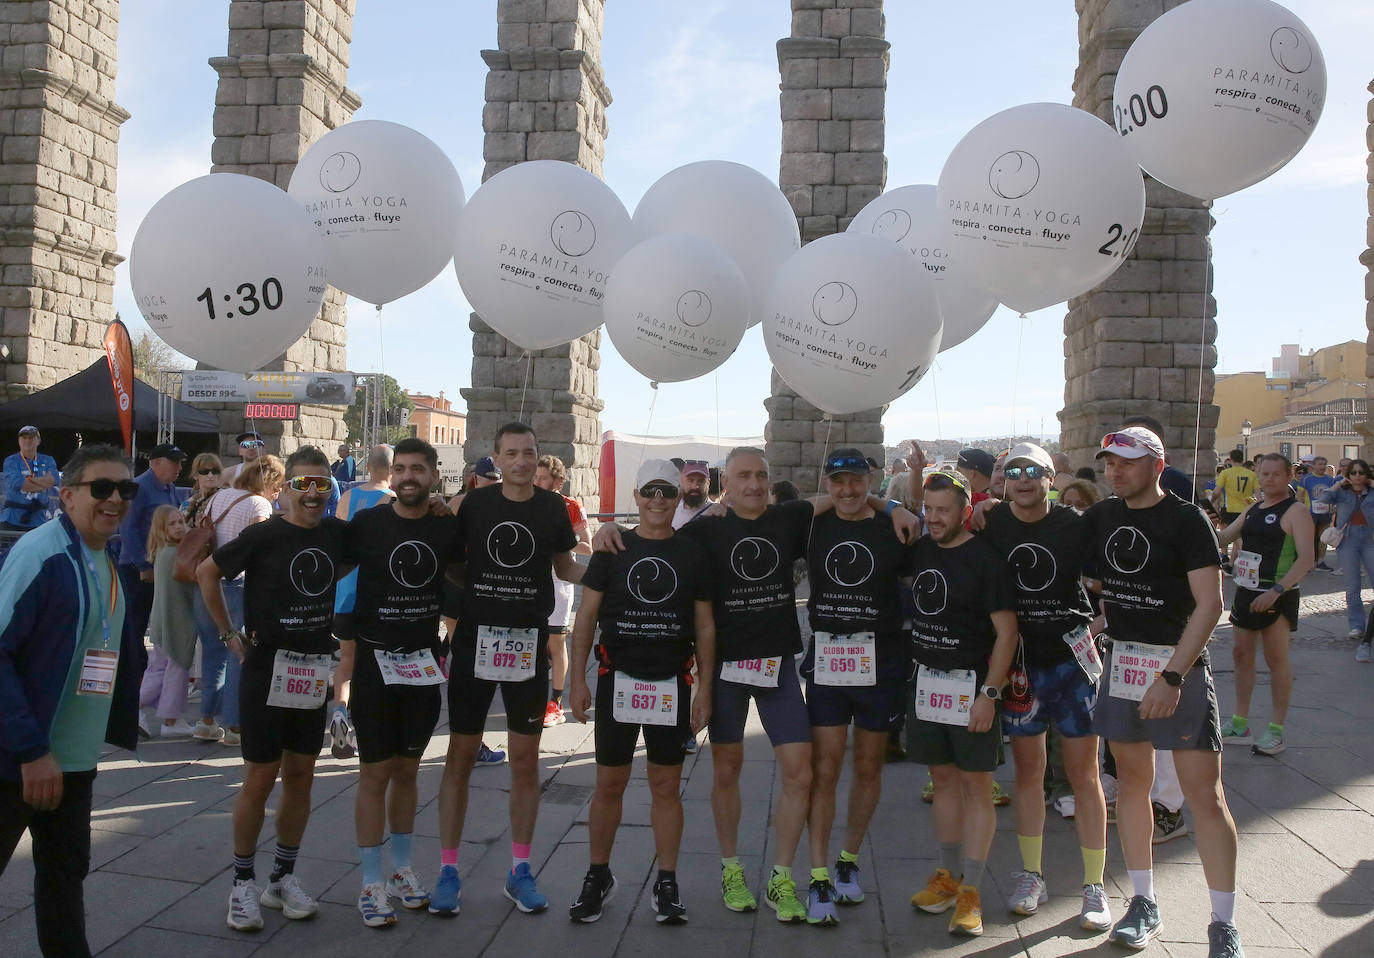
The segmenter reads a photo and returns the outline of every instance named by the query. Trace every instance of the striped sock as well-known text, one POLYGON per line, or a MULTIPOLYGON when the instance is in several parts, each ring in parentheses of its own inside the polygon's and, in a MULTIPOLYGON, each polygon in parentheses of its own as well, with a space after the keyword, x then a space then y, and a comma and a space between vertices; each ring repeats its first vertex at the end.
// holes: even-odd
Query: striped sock
POLYGON ((275 849, 273 870, 269 877, 270 882, 277 882, 285 875, 293 872, 295 863, 299 852, 299 846, 287 846, 278 842, 275 849))
POLYGON ((234 878, 235 883, 251 881, 255 879, 255 855, 251 854, 244 856, 236 854, 233 856, 234 878))

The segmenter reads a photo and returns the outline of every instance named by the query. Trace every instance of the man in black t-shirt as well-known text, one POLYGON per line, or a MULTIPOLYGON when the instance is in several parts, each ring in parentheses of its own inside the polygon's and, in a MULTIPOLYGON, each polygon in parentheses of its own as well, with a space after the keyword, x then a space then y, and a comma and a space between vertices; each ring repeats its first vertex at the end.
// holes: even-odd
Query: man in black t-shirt
POLYGON ((443 678, 438 630, 446 568, 462 557, 458 520, 450 514, 433 512, 430 497, 439 480, 436 449, 422 439, 406 438, 394 447, 390 486, 396 498, 356 514, 345 528, 346 555, 359 569, 354 615, 357 638, 342 641, 344 664, 339 672, 350 677, 350 702, 361 768, 354 812, 363 882, 357 905, 367 927, 385 927, 397 921, 388 899, 395 897, 409 910, 429 905, 430 897, 414 870, 411 843, 417 802, 416 781, 419 763, 441 712, 443 678), (384 872, 381 862, 382 846, 389 824, 391 864, 384 872))
POLYGON ((308 445, 286 459, 286 482, 279 496, 280 514, 250 526, 198 566, 197 577, 208 612, 221 631, 221 637, 243 661, 240 694, 244 780, 234 807, 234 878, 227 922, 234 930, 249 931, 263 928, 259 904, 282 910, 288 919, 309 918, 318 906, 300 886, 293 869, 310 812, 310 796, 315 764, 324 739, 326 694, 332 665, 331 624, 336 583, 341 573, 344 522, 323 514, 331 488, 328 457, 308 445), (266 804, 280 774, 282 793, 276 821, 275 867, 260 897, 256 886, 254 860, 266 804), (244 572, 244 631, 233 630, 220 586, 221 578, 233 578, 244 572))
POLYGON ((1152 871, 1153 816, 1150 799, 1155 749, 1172 750, 1179 781, 1193 814, 1199 852, 1210 891, 1213 919, 1209 932, 1213 956, 1240 954, 1239 936, 1234 923, 1236 832, 1221 786, 1221 735, 1217 703, 1206 647, 1223 607, 1215 530, 1198 507, 1162 490, 1158 481, 1164 466, 1164 447, 1158 436, 1143 427, 1130 427, 1104 437, 1098 457, 1106 459, 1106 480, 1117 496, 1094 505, 1086 514, 1094 547, 1106 630, 1111 637, 1104 679, 1094 715, 1095 731, 1107 738, 1118 767, 1118 829, 1133 891, 1126 914, 1111 931, 1112 939, 1139 949, 1161 933, 1162 923, 1154 895, 1152 871))
POLYGON ((989 543, 972 535, 965 526, 971 513, 969 488, 962 476, 937 471, 924 480, 927 535, 917 543, 911 562, 913 600, 912 639, 917 668, 915 722, 908 739, 911 759, 929 766, 933 787, 934 822, 942 863, 911 903, 924 911, 937 913, 955 908, 948 930, 955 934, 982 935, 981 907, 978 889, 996 827, 992 790, 993 774, 1001 759, 1001 730, 997 713, 1016 645, 1017 633, 1014 592, 1005 562, 989 543))
POLYGON ((594 554, 583 578, 583 594, 573 633, 570 703, 575 719, 584 723, 593 700, 585 678, 587 659, 598 624, 595 743, 598 780, 589 815, 590 865, 578 898, 570 908, 570 918, 582 922, 596 921, 617 887, 608 865, 636 744, 642 731, 648 755, 647 776, 652 796, 652 819, 658 867, 651 898, 659 923, 677 924, 687 920, 675 876, 684 820, 680 791, 685 738, 705 725, 711 709, 711 690, 702 688, 693 702, 690 692, 690 671, 694 654, 701 674, 713 672, 714 635, 707 553, 693 541, 673 532, 672 522, 679 495, 679 470, 666 460, 646 460, 637 472, 635 499, 640 518, 638 529, 623 534, 625 552, 594 554))
POLYGON ((1005 467, 1007 500, 989 510, 981 536, 1009 563, 1015 583, 1021 654, 1013 668, 1010 691, 1002 708, 1003 731, 1010 737, 1016 772, 1014 807, 1023 868, 1014 875, 1009 907, 1015 914, 1030 915, 1049 899, 1042 868, 1045 809, 1043 785, 1047 757, 1046 735, 1051 722, 1062 737, 1064 768, 1073 789, 1075 823, 1084 866, 1082 926, 1105 932, 1111 921, 1104 881, 1106 807, 1098 773, 1098 739, 1092 728, 1092 714, 1103 664, 1088 626, 1093 615, 1080 578, 1090 559, 1087 521, 1071 508, 1049 501, 1055 463, 1044 449, 1032 443, 1020 443, 1009 452, 1005 467))
POLYGON ((454 502, 459 540, 466 556, 465 586, 452 645, 448 698, 451 734, 440 791, 441 870, 430 911, 445 914, 457 913, 461 886, 456 863, 467 807, 469 782, 492 699, 500 687, 509 731, 511 852, 512 868, 506 879, 505 894, 525 914, 546 910, 548 900, 538 891, 529 859, 539 800, 538 747, 546 709, 549 660, 547 647, 548 621, 554 607, 552 571, 567 582, 580 583, 584 572, 571 551, 577 543, 562 496, 533 485, 539 453, 534 429, 517 421, 500 428, 495 438, 495 465, 500 469, 501 483, 468 492, 454 502))

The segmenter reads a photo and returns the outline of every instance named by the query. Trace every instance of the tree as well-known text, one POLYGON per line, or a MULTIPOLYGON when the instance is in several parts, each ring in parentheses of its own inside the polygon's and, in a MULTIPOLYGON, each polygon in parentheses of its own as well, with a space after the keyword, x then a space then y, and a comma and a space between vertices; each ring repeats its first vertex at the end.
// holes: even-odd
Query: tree
MULTIPOLYGON (((383 382, 381 393, 382 397, 383 421, 382 435, 378 437, 378 441, 392 444, 411 434, 409 426, 400 425, 395 416, 399 409, 414 410, 414 404, 394 378, 388 375, 380 375, 383 382), (388 425, 388 416, 392 417, 388 425)), ((348 428, 348 439, 350 443, 360 443, 363 438, 363 414, 366 407, 366 396, 371 380, 366 383, 359 382, 356 402, 345 410, 344 420, 348 428)))
POLYGON ((163 371, 187 368, 188 361, 164 342, 150 332, 144 331, 132 343, 132 355, 136 376, 155 386, 159 386, 159 374, 163 371))

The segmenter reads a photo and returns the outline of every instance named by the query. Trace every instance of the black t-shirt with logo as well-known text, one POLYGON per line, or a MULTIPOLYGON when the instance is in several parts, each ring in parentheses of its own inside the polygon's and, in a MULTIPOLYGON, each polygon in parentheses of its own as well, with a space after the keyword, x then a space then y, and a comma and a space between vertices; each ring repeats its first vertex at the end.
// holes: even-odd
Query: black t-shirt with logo
POLYGON ((718 661, 723 662, 789 654, 801 651, 801 637, 796 614, 793 563, 804 556, 813 512, 811 502, 800 500, 771 506, 757 519, 744 519, 732 511, 723 517, 702 516, 684 525, 678 534, 691 537, 707 549, 714 575, 713 596, 718 661))
POLYGON ((416 519, 397 516, 392 503, 386 502, 357 513, 346 525, 346 557, 359 566, 355 615, 359 637, 367 643, 392 652, 411 652, 436 647, 446 565, 461 559, 461 544, 456 516, 427 514, 416 519))
POLYGON ((1085 514, 1093 544, 1096 576, 1103 582, 1102 603, 1110 638, 1159 645, 1177 646, 1196 603, 1187 577, 1190 571, 1219 565, 1218 542, 1211 524, 1199 508, 1168 492, 1157 505, 1140 509, 1130 509, 1122 499, 1112 498, 1094 505, 1085 514))
POLYGON ((343 563, 345 522, 326 516, 316 528, 300 528, 279 515, 248 526, 235 538, 213 553, 213 558, 224 577, 233 578, 244 572, 244 625, 250 641, 249 657, 271 656, 278 648, 315 655, 332 651, 331 628, 335 591, 343 563))
POLYGON ((918 540, 911 557, 912 593, 915 605, 912 623, 912 646, 917 663, 937 670, 975 669, 980 684, 986 679, 989 659, 998 636, 990 613, 1016 610, 1015 588, 1005 562, 990 542, 976 536, 955 547, 943 548, 927 535, 918 540))
POLYGON ((577 542, 562 495, 533 486, 531 499, 516 502, 505 497, 501 485, 479 488, 466 494, 457 517, 467 557, 466 581, 456 639, 474 646, 479 626, 496 626, 520 628, 545 628, 554 607, 552 564, 555 555, 572 550, 577 542))
MULTIPOLYGON (((832 510, 816 516, 811 528, 808 552, 809 618, 812 630, 840 634, 875 632, 880 673, 886 674, 895 670, 905 672, 909 657, 909 640, 901 628, 902 618, 898 579, 909 572, 911 547, 901 544, 888 516, 880 514, 862 520, 845 520, 832 510)), ((810 672, 814 665, 814 643, 809 650, 803 672, 810 672)))
POLYGON ((711 599, 710 578, 707 554, 694 540, 676 534, 664 540, 646 539, 629 530, 623 534, 625 550, 619 554, 600 552, 592 556, 581 585, 603 594, 598 616, 600 659, 609 669, 620 670, 636 678, 657 679, 678 675, 693 653, 695 638, 695 602, 711 599))
POLYGON ((1018 624, 1027 663, 1038 667, 1060 663, 1074 657, 1062 635, 1088 623, 1093 615, 1080 579, 1092 556, 1087 521, 1072 508, 1051 502, 1047 516, 1031 524, 1018 519, 1007 501, 989 511, 982 536, 1005 558, 1015 587, 1018 624))

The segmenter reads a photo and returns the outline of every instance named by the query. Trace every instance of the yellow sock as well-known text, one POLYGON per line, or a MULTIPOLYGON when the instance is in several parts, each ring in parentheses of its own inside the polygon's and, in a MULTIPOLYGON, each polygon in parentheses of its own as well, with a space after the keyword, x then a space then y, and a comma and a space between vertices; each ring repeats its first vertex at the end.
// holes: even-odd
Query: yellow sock
POLYGON ((1106 849, 1092 849, 1081 847, 1081 852, 1084 864, 1084 885, 1103 885, 1106 853, 1106 849))
POLYGON ((1026 836, 1018 835, 1017 838, 1023 863, 1024 870, 1037 873, 1042 873, 1042 858, 1043 836, 1026 836))

